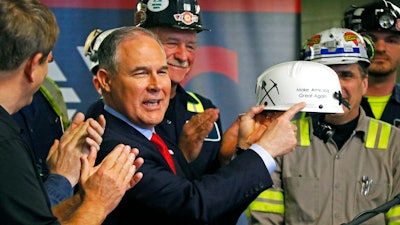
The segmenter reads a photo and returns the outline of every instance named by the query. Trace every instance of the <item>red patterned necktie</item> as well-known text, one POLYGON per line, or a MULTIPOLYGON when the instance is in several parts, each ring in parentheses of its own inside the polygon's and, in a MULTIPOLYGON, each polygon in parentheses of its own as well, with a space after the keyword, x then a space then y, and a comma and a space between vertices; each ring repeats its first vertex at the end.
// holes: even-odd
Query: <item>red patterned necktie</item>
POLYGON ((163 140, 162 140, 158 134, 154 133, 153 134, 151 138, 151 141, 157 146, 160 152, 169 165, 172 170, 175 175, 176 173, 176 171, 173 160, 166 145, 163 140))

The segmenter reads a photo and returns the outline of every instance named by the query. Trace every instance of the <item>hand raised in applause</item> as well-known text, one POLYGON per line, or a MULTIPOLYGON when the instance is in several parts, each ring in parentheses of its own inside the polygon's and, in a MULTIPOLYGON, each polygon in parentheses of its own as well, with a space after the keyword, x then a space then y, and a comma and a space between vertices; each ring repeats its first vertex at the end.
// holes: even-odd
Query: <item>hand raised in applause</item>
POLYGON ((191 162, 197 158, 201 150, 204 140, 211 131, 215 123, 218 119, 219 115, 219 109, 213 108, 209 108, 203 112, 195 115, 183 126, 181 135, 180 136, 178 146, 182 151, 187 161, 187 162, 191 162))
POLYGON ((104 133, 105 121, 104 116, 100 116, 98 122, 92 119, 84 121, 85 117, 83 113, 77 113, 71 124, 59 140, 56 139, 50 150, 46 161, 49 168, 50 173, 62 175, 68 179, 72 187, 78 183, 80 174, 81 166, 80 158, 83 156, 88 156, 91 149, 97 151, 102 141, 102 134, 104 133))
POLYGON ((136 172, 145 161, 141 158, 136 158, 139 153, 139 150, 135 148, 131 149, 130 146, 120 144, 115 147, 111 153, 106 156, 100 164, 95 167, 93 167, 97 152, 92 150, 88 158, 84 157, 81 157, 82 165, 82 169, 80 183, 80 191, 83 204, 91 204, 92 206, 97 208, 95 211, 105 212, 106 215, 112 211, 118 204, 127 190, 128 190, 137 184, 143 176, 142 172, 136 172))

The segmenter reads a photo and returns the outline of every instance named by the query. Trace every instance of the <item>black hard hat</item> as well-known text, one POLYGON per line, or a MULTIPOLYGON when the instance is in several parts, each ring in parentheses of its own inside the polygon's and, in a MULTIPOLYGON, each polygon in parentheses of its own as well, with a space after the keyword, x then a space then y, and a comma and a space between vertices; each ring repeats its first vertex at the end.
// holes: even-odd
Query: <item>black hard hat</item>
POLYGON ((200 7, 196 0, 139 0, 135 14, 135 25, 146 28, 159 27, 172 27, 180 29, 185 29, 194 30, 200 32, 204 30, 209 30, 202 26, 201 22, 200 13, 200 7))
POLYGON ((354 6, 350 9, 345 12, 344 17, 344 24, 346 28, 351 29, 357 32, 378 31, 389 31, 400 32, 400 8, 388 1, 382 0, 383 1, 371 3, 363 6, 354 6))

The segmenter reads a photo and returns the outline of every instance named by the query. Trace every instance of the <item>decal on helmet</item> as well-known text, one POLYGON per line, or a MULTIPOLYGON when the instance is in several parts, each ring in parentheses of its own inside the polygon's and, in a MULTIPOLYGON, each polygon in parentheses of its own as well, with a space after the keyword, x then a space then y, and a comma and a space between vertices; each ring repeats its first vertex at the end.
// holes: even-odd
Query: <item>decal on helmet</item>
POLYGON ((347 42, 351 41, 356 45, 358 46, 359 42, 358 44, 359 37, 358 39, 357 33, 356 35, 354 32, 345 32, 344 35, 344 40, 347 42))
POLYGON ((174 14, 174 19, 179 22, 182 22, 187 25, 190 25, 194 23, 197 23, 199 20, 198 16, 193 14, 190 12, 184 12, 180 14, 174 14))
POLYGON ((274 106, 275 104, 275 103, 272 98, 270 94, 270 92, 274 90, 274 88, 279 96, 279 93, 278 84, 271 79, 269 79, 270 83, 269 81, 270 85, 267 84, 267 81, 263 80, 262 83, 261 88, 263 92, 266 92, 260 100, 260 105, 263 101, 265 106, 269 105, 268 104, 268 101, 264 101, 265 97, 268 97, 270 101, 274 106))
POLYGON ((149 2, 147 4, 149 10, 153 12, 159 12, 165 10, 169 5, 169 0, 149 0, 149 2))
POLYGON ((312 46, 315 44, 319 44, 321 40, 321 35, 314 35, 314 36, 310 38, 307 42, 307 45, 312 46))

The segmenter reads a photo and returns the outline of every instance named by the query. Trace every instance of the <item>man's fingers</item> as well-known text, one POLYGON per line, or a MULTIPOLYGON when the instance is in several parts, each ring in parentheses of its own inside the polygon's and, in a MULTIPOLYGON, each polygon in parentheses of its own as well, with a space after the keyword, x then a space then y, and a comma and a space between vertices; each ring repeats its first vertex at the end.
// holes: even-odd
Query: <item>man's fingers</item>
POLYGON ((130 184, 131 185, 127 188, 129 189, 136 185, 142 178, 143 177, 143 173, 141 172, 136 172, 132 178, 130 184))
POLYGON ((71 126, 73 128, 77 125, 83 122, 85 118, 85 115, 83 113, 79 112, 73 117, 70 127, 71 126))
MULTIPOLYGON (((83 122, 78 125, 79 124, 75 124, 75 128, 69 128, 62 136, 60 140, 60 144, 63 145, 64 145, 73 141, 77 142, 76 139, 81 139, 83 135, 87 132, 87 128, 89 127, 89 123, 87 122, 83 122)), ((86 138, 86 135, 85 136, 86 138)))
POLYGON ((87 137, 94 141, 96 143, 93 143, 97 146, 99 146, 101 143, 103 139, 102 136, 102 132, 100 133, 91 126, 90 125, 87 129, 87 137))
POLYGON ((118 165, 118 162, 117 162, 120 155, 125 148, 129 148, 130 150, 130 147, 122 144, 119 144, 105 157, 101 163, 101 167, 104 167, 105 169, 109 169, 113 167, 116 162, 118 165))
POLYGON ((90 168, 89 163, 87 158, 83 157, 80 158, 81 164, 81 170, 80 179, 83 184, 89 177, 90 175, 90 168))
POLYGON ((50 149, 47 157, 47 160, 50 159, 57 150, 59 145, 59 141, 56 139, 55 139, 53 144, 50 149))
POLYGON ((104 115, 100 115, 97 120, 100 125, 103 129, 105 129, 106 123, 106 121, 104 115))
POLYGON ((139 157, 135 159, 134 164, 136 167, 136 169, 139 169, 144 163, 144 159, 140 157, 139 157))
POLYGON ((258 105, 260 106, 254 106, 250 108, 247 112, 241 115, 240 114, 240 119, 242 120, 246 120, 253 119, 256 115, 260 113, 264 110, 264 106, 262 105, 258 105))
POLYGON ((194 125, 199 126, 203 125, 205 123, 212 123, 216 121, 217 121, 219 113, 219 109, 213 108, 208 108, 203 112, 195 115, 191 118, 189 122, 193 122, 194 125))
MULTIPOLYGON (((104 131, 104 128, 102 124, 99 124, 101 123, 97 121, 92 119, 88 119, 89 125, 90 123, 90 128, 91 128, 97 133, 100 135, 103 135, 104 131)), ((105 121, 106 120, 102 121, 105 122, 105 121)))
POLYGON ((282 116, 288 118, 286 119, 292 120, 294 116, 306 106, 306 103, 305 102, 302 102, 298 103, 294 105, 285 112, 282 116))
POLYGON ((90 149, 89 153, 87 157, 89 164, 92 167, 94 167, 97 156, 97 151, 99 150, 94 148, 96 147, 90 147, 90 149))

